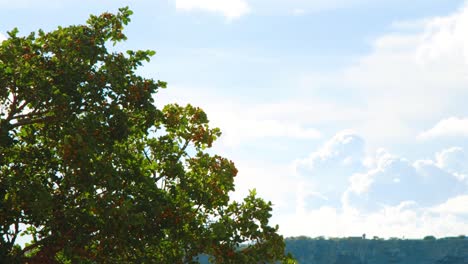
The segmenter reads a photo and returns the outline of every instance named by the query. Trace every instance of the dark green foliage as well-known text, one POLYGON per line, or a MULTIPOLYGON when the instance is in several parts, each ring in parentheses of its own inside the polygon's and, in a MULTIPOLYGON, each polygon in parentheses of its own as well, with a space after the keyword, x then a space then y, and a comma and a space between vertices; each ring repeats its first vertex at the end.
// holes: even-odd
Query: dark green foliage
POLYGON ((257 197, 253 191, 243 202, 230 202, 228 193, 234 190, 234 179, 238 171, 231 160, 205 152, 220 135, 219 129, 209 127, 207 115, 199 108, 191 106, 168 105, 161 109, 155 108, 154 99, 158 90, 167 86, 164 82, 144 78, 135 74, 135 70, 154 55, 153 51, 108 52, 109 43, 115 44, 126 39, 122 29, 130 20, 131 10, 122 7, 117 14, 105 13, 99 16, 92 16, 85 25, 64 27, 48 33, 41 31, 22 37, 15 28, 0 47, 0 260, 7 263, 190 263, 201 253, 210 254, 217 263, 254 263, 258 261, 289 260, 284 255, 284 240, 268 222, 271 215, 271 204, 257 197), (14 244, 22 233, 33 237, 31 243, 22 248, 14 244), (238 251, 239 244, 250 242, 249 246, 238 251))

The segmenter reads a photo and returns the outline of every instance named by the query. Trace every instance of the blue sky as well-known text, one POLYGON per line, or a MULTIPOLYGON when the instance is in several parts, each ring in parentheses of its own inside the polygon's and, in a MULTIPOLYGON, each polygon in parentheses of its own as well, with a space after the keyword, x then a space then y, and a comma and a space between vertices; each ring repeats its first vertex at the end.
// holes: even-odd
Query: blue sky
POLYGON ((421 237, 426 235, 447 236, 463 234, 468 228, 468 108, 466 103, 468 89, 468 2, 439 0, 200 0, 136 1, 64 1, 0 0, 0 37, 16 26, 24 35, 39 28, 50 30, 60 25, 83 23, 91 13, 114 12, 121 6, 129 6, 135 12, 126 32, 130 40, 118 45, 118 49, 154 49, 158 54, 139 71, 143 75, 167 81, 170 87, 156 95, 156 103, 161 106, 169 102, 192 103, 206 110, 213 125, 220 127, 224 134, 212 150, 235 161, 240 171, 233 199, 240 199, 252 188, 256 188, 259 194, 274 203, 273 222, 280 224, 280 232, 285 235, 334 236, 362 235, 388 237, 421 237))

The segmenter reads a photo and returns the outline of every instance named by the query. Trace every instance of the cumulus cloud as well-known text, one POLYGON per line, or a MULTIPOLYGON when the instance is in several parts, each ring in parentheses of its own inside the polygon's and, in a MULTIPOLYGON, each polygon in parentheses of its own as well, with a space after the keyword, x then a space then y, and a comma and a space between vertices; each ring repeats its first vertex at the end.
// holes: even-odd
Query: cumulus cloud
POLYGON ((363 139, 351 131, 343 131, 338 133, 324 144, 321 148, 316 151, 311 153, 308 157, 294 161, 295 174, 301 177, 303 181, 300 193, 305 198, 304 205, 308 207, 312 207, 323 204, 328 204, 339 205, 339 197, 346 187, 350 174, 361 170, 363 166, 364 150, 364 143, 363 139))
POLYGON ((425 27, 425 31, 422 37, 423 44, 418 47, 418 55, 422 58, 428 60, 437 60, 441 59, 444 60, 451 59, 454 61, 463 60, 464 64, 468 64, 468 38, 465 33, 468 28, 468 18, 467 14, 468 10, 468 6, 466 6, 457 13, 450 16, 436 18, 428 21, 425 27))
MULTIPOLYGON (((402 203, 411 201, 420 206, 425 206, 425 207, 444 202, 451 197, 462 194, 468 190, 460 177, 452 172, 459 169, 445 165, 449 159, 451 161, 455 158, 449 157, 444 159, 445 162, 443 166, 438 161, 428 160, 418 160, 412 163, 407 160, 380 150, 376 156, 376 166, 363 173, 359 173, 351 175, 349 188, 343 194, 343 205, 349 207, 355 207, 361 210, 375 210, 382 207, 389 206, 395 206, 402 203)), ((440 153, 436 154, 436 160, 443 156, 445 157, 450 150, 445 150, 440 153)))
MULTIPOLYGON (((209 98, 198 104, 205 108, 214 124, 223 129, 225 143, 235 145, 243 142, 248 144, 264 134, 270 137, 310 135, 300 130, 306 130, 328 120, 350 122, 358 133, 341 132, 306 157, 294 161, 293 168, 277 166, 267 169, 255 164, 241 165, 240 170, 239 188, 260 186, 261 194, 278 206, 274 213, 275 219, 284 235, 320 235, 335 236, 369 234, 380 236, 395 236, 420 237, 430 234, 438 236, 455 235, 468 231, 468 218, 463 212, 461 205, 466 204, 467 186, 464 148, 458 147, 443 149, 431 158, 411 160, 382 149, 369 155, 364 150, 364 146, 369 146, 369 137, 380 137, 378 142, 399 143, 404 135, 408 141, 414 139, 428 122, 436 122, 447 116, 468 116, 465 99, 468 95, 468 63, 467 56, 468 8, 463 8, 451 15, 414 21, 394 22, 394 32, 382 35, 373 42, 370 53, 360 58, 354 66, 327 75, 327 80, 319 80, 320 86, 345 87, 341 90, 334 89, 342 94, 356 96, 345 105, 338 102, 304 98, 286 104, 253 106, 246 104, 215 104, 228 99, 209 98), (315 113, 328 113, 321 116, 315 113)), ((449 135, 456 136, 465 136, 464 119, 454 119, 423 133, 421 138, 430 138, 449 135)), ((295 7, 310 11, 300 5, 295 7)))
MULTIPOLYGON (((283 204, 295 204, 295 210, 282 213, 281 208, 276 213, 275 219, 287 235, 334 236, 344 236, 359 235, 363 233, 386 237, 422 237, 429 234, 440 236, 457 235, 462 233, 468 225, 466 205, 467 201, 468 187, 459 175, 465 172, 467 167, 463 166, 464 150, 459 147, 448 148, 436 153, 432 159, 421 159, 413 161, 390 153, 384 149, 379 149, 373 154, 366 154, 364 150, 365 140, 351 131, 343 131, 338 133, 306 158, 294 161, 295 177, 287 180, 296 181, 295 198, 283 196, 275 199, 284 199, 283 204)), ((295 186, 290 183, 288 189, 295 186)))
POLYGON ((211 12, 220 13, 224 16, 229 19, 235 19, 245 15, 250 12, 250 7, 246 0, 175 0, 175 5, 178 10, 188 10, 186 11, 195 10, 199 10, 211 12))
POLYGON ((338 133, 325 143, 321 148, 316 151, 311 153, 308 158, 297 160, 296 163, 296 168, 300 174, 306 175, 307 174, 313 174, 313 170, 332 169, 329 165, 338 165, 349 168, 360 164, 364 153, 364 140, 353 132, 345 130, 338 133))
POLYGON ((227 98, 212 98, 208 92, 201 98, 195 93, 184 91, 187 101, 202 106, 208 113, 213 124, 220 127, 224 131, 222 141, 229 145, 248 144, 255 140, 267 137, 309 138, 317 140, 319 134, 312 131, 317 124, 329 121, 355 124, 359 134, 348 131, 340 132, 306 157, 295 160, 291 165, 238 162, 240 173, 236 181, 239 192, 256 187, 261 195, 275 204, 274 217, 284 235, 319 235, 336 236, 370 234, 381 236, 395 236, 420 237, 430 234, 438 236, 457 235, 468 230, 468 218, 460 212, 468 194, 467 185, 463 183, 468 170, 463 164, 466 160, 463 149, 459 147, 443 149, 430 158, 411 160, 382 149, 370 154, 365 152, 369 136, 382 136, 387 144, 389 139, 399 142, 403 133, 412 139, 421 131, 421 123, 436 122, 447 116, 462 115, 468 93, 468 63, 465 55, 468 27, 466 23, 468 9, 464 7, 450 16, 413 21, 395 23, 394 28, 396 32, 383 35, 374 41, 371 53, 360 58, 356 64, 340 73, 327 74, 327 80, 319 80, 321 84, 330 80, 341 80, 331 85, 348 87, 338 92, 357 96, 356 100, 345 105, 328 101, 306 98, 299 100, 274 104, 251 105, 227 98))
POLYGON ((343 131, 334 136, 319 149, 311 153, 307 158, 296 160, 294 164, 295 172, 302 180, 298 194, 302 196, 302 207, 313 208, 318 206, 353 207, 361 210, 370 211, 387 206, 395 206, 401 203, 411 201, 421 206, 428 206, 443 202, 449 198, 462 193, 467 190, 463 181, 466 169, 462 166, 463 162, 463 151, 459 148, 447 149, 437 153, 434 160, 417 160, 413 162, 401 157, 394 155, 383 149, 379 149, 375 155, 365 155, 364 150, 365 142, 360 136, 348 131, 343 131))
POLYGON ((468 178, 468 165, 467 163, 468 157, 466 153, 463 148, 457 147, 453 147, 444 150, 436 154, 436 165, 440 168, 452 174, 460 180, 462 181, 468 178))
MULTIPOLYGON (((465 33, 468 29, 468 6, 447 17, 440 17, 414 22, 421 27, 417 32, 412 31, 408 32, 402 31, 386 34, 376 39, 373 44, 373 51, 368 55, 361 58, 358 64, 346 70, 345 77, 366 90, 373 89, 374 96, 382 91, 386 92, 385 97, 392 95, 410 95, 411 105, 418 110, 427 109, 426 104, 424 108, 419 108, 414 103, 416 99, 421 97, 435 99, 436 95, 458 96, 452 92, 463 90, 468 80, 468 38, 465 33)), ((409 103, 401 97, 402 101, 397 103, 409 103)))
POLYGON ((468 195, 461 195, 450 199, 446 201, 446 202, 434 207, 431 209, 432 211, 444 214, 463 215, 468 216, 468 195))
POLYGON ((468 136, 468 118, 463 118, 451 117, 451 118, 440 120, 435 126, 428 130, 421 133, 417 138, 424 140, 441 137, 460 137, 460 136, 464 137, 468 136))

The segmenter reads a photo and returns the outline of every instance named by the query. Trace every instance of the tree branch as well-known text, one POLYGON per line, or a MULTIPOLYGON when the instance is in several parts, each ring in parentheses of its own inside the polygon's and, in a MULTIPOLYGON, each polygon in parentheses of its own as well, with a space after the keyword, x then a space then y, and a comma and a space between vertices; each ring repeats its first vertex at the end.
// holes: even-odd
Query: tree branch
POLYGON ((32 111, 32 112, 25 114, 17 115, 12 118, 12 120, 14 119, 18 120, 19 119, 24 119, 26 118, 31 119, 33 116, 44 115, 47 113, 46 111, 42 112, 32 111))
POLYGON ((180 151, 178 156, 177 157, 176 161, 180 161, 179 160, 185 152, 185 151, 188 146, 190 142, 190 140, 186 140, 186 141, 182 147, 180 151))
POLYGON ((57 118, 54 116, 44 116, 46 117, 42 117, 34 119, 32 118, 20 120, 13 124, 12 123, 12 128, 18 127, 31 124, 37 123, 41 123, 54 120, 57 118))
POLYGON ((13 97, 13 101, 11 101, 10 110, 10 111, 6 119, 6 122, 9 122, 13 117, 15 113, 16 115, 17 99, 17 95, 13 92, 12 91, 13 97))
POLYGON ((14 234, 10 243, 12 244, 10 245, 14 245, 14 244, 20 231, 19 228, 19 218, 17 218, 14 224, 14 228, 15 228, 14 234))

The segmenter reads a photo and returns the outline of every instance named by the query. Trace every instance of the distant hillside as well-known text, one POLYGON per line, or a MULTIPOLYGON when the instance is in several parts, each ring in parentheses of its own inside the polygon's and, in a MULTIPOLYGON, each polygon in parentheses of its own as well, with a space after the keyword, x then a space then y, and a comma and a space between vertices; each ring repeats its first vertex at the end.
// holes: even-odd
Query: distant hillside
POLYGON ((387 240, 379 239, 364 239, 360 237, 350 238, 331 239, 299 237, 286 239, 286 251, 291 253, 297 259, 300 264, 384 264, 388 263, 403 264, 468 264, 468 238, 463 236, 450 238, 436 239, 430 236, 420 240, 391 239, 387 240))

